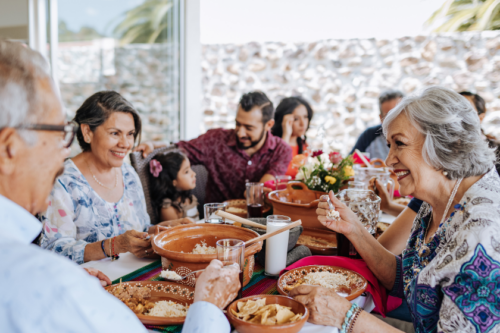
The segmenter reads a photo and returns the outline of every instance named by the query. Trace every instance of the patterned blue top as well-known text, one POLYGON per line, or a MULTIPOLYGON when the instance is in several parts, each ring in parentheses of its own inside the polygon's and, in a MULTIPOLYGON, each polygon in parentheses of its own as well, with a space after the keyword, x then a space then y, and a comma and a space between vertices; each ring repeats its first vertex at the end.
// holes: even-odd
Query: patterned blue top
POLYGON ((444 229, 440 229, 427 246, 426 253, 419 257, 419 250, 423 249, 422 242, 432 210, 428 203, 423 204, 414 222, 412 231, 402 258, 396 257, 397 263, 396 281, 391 294, 395 296, 406 297, 413 318, 413 322, 416 332, 500 332, 500 178, 494 168, 466 191, 456 208, 448 224, 443 225, 444 229))
POLYGON ((102 199, 92 188, 83 175, 69 158, 65 163, 65 169, 63 174, 57 178, 56 182, 49 198, 50 202, 47 211, 39 216, 43 224, 42 236, 40 244, 42 248, 49 249, 70 259, 79 264, 84 263, 84 252, 86 244, 95 242, 123 234, 127 230, 146 232, 151 225, 149 216, 147 212, 143 189, 138 175, 130 165, 123 163, 121 170, 123 175, 124 191, 122 198, 117 203, 110 203, 102 199))

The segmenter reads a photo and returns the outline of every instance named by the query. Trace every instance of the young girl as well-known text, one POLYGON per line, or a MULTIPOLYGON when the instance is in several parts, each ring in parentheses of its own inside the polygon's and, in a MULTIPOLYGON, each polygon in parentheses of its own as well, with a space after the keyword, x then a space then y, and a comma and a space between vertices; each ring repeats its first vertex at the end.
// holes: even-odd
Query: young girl
POLYGON ((153 207, 159 210, 160 221, 167 221, 187 217, 197 220, 199 215, 197 208, 198 202, 195 196, 191 194, 191 190, 196 187, 196 174, 191 168, 189 160, 182 152, 171 152, 166 154, 157 154, 150 162, 150 178, 151 198, 153 207))

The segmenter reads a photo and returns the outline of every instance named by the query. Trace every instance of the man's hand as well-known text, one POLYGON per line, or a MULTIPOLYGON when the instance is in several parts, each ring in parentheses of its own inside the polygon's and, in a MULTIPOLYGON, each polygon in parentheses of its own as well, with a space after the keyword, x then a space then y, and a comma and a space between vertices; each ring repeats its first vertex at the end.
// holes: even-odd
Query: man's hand
POLYGON ((329 326, 340 328, 351 305, 346 299, 338 295, 335 291, 321 287, 306 285, 302 285, 293 289, 290 293, 290 297, 293 297, 297 301, 305 305, 310 313, 308 321, 314 324, 329 326))
POLYGON ((144 142, 139 145, 132 151, 137 152, 143 151, 143 158, 146 158, 149 154, 153 152, 154 149, 167 146, 165 145, 167 144, 160 142, 156 142, 146 141, 148 142, 144 142))
POLYGON ((201 274, 197 280, 195 288, 194 302, 201 301, 209 302, 215 305, 221 309, 225 308, 229 303, 235 299, 241 286, 239 280, 239 269, 235 266, 223 268, 223 265, 221 261, 214 259, 205 270, 201 274))
POLYGON ((89 274, 98 278, 102 286, 104 287, 111 284, 112 283, 108 276, 105 275, 105 274, 98 270, 94 268, 84 268, 85 271, 89 274))

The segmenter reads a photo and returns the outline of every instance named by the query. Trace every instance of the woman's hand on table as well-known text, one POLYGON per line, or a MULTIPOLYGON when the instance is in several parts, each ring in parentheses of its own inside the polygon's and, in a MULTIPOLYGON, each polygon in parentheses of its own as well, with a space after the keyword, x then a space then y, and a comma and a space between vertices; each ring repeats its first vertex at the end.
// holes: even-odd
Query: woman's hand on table
POLYGON ((137 258, 146 258, 151 257, 154 253, 151 244, 151 240, 152 239, 148 238, 149 234, 145 232, 140 232, 133 230, 128 230, 123 234, 116 237, 115 252, 120 253, 130 252, 134 254, 137 258))
POLYGON ((85 271, 92 276, 97 277, 99 280, 102 286, 104 287, 108 285, 111 285, 112 283, 108 276, 105 275, 105 274, 98 270, 94 268, 84 268, 85 271))
POLYGON ((356 214, 353 212, 334 195, 331 190, 327 197, 326 195, 321 196, 316 212, 318 216, 318 220, 324 225, 328 228, 336 232, 342 233, 348 237, 351 234, 358 232, 360 228, 364 229, 356 214), (334 206, 336 211, 339 213, 340 217, 339 219, 335 220, 326 216, 330 210, 330 207, 328 201, 328 197, 334 206))
POLYGON ((239 275, 239 270, 236 266, 223 268, 223 265, 221 261, 214 259, 201 274, 197 279, 195 289, 194 302, 201 301, 209 302, 221 309, 225 308, 229 303, 235 299, 240 288, 239 275))
POLYGON ((310 313, 308 321, 314 324, 320 325, 331 326, 341 328, 342 325, 347 312, 351 308, 351 303, 344 298, 338 295, 335 291, 321 287, 306 285, 302 285, 291 290, 290 296, 307 307, 310 313))

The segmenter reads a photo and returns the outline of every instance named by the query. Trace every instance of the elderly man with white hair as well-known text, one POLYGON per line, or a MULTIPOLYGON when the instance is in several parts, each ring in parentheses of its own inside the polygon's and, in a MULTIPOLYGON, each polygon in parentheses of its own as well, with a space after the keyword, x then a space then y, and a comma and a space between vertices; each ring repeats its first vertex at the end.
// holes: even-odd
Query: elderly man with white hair
MULTIPOLYGON (((398 177, 401 194, 421 198, 424 202, 415 220, 402 258, 389 252, 368 233, 355 214, 331 193, 329 197, 341 217, 336 220, 327 219, 328 203, 324 197, 318 207, 319 220, 329 228, 348 237, 381 284, 394 295, 407 300, 416 332, 500 332, 500 178, 494 167, 495 154, 482 136, 478 116, 468 101, 452 90, 440 87, 430 87, 416 95, 405 97, 385 118, 383 127, 390 149, 386 164, 393 167, 398 177)), ((393 332, 398 331, 374 317, 356 308, 335 293, 308 286, 301 286, 291 291, 291 296, 307 305, 311 312, 310 320, 317 323, 345 328, 343 332, 393 332)))
MULTIPOLYGON (((18 43, 0 40, 0 332, 147 332, 132 311, 119 300, 105 291, 96 279, 70 260, 30 244, 40 233, 42 225, 33 215, 45 211, 49 203, 48 198, 56 177, 61 173, 62 163, 69 154, 69 147, 74 137, 75 127, 65 124, 61 102, 49 74, 48 67, 42 56, 18 43)), ((222 262, 214 260, 199 278, 194 295, 195 304, 190 307, 183 332, 229 332, 229 325, 220 308, 224 307, 235 297, 240 286, 237 268, 222 269, 222 262)), ((110 283, 109 279, 96 270, 89 272, 110 283)))

